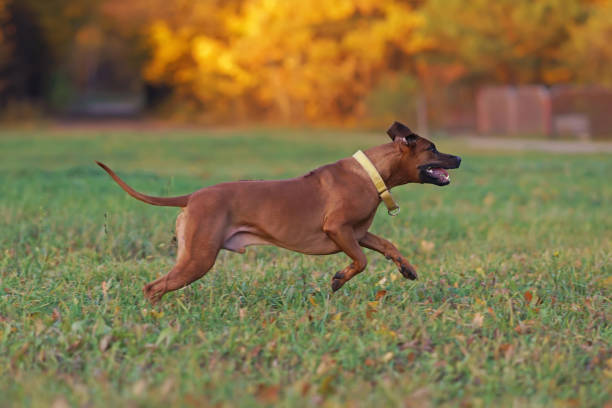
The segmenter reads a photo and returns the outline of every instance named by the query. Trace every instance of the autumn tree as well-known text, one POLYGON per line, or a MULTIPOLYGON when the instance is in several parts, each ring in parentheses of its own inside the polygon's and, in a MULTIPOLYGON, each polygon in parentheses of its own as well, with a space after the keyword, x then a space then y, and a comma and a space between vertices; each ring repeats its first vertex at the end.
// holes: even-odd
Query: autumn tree
POLYGON ((435 42, 435 52, 430 55, 429 63, 457 67, 463 79, 473 82, 506 83, 514 84, 529 83, 542 83, 551 84, 565 82, 572 78, 573 73, 565 64, 564 46, 570 37, 571 30, 583 23, 585 15, 581 0, 541 0, 537 1, 519 0, 474 0, 467 3, 460 0, 429 0, 424 8, 427 23, 426 32, 435 42))
POLYGON ((567 68, 573 73, 572 77, 581 82, 585 83, 605 85, 612 87, 612 48, 609 43, 612 36, 612 1, 608 0, 586 2, 584 24, 571 26, 569 29, 570 39, 563 49, 564 61, 567 68))
POLYGON ((340 118, 361 111, 364 97, 381 76, 390 71, 408 68, 407 58, 427 48, 430 44, 418 30, 424 23, 423 18, 404 2, 385 0, 336 1, 314 0, 291 2, 280 0, 247 0, 239 2, 182 2, 170 16, 157 19, 150 28, 153 59, 145 67, 145 77, 150 81, 171 84, 182 98, 196 102, 196 106, 221 114, 250 113, 254 111, 291 119, 321 119, 340 118))

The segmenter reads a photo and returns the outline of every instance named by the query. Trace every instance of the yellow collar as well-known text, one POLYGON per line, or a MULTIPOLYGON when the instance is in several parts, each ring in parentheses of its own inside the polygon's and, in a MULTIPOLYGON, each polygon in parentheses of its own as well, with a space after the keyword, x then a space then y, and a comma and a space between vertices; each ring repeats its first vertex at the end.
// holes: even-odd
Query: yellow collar
POLYGON ((394 216, 398 214, 400 210, 399 206, 397 205, 386 186, 384 181, 375 167, 365 154, 359 149, 353 156, 367 173, 374 184, 380 197, 387 207, 389 215, 394 216))

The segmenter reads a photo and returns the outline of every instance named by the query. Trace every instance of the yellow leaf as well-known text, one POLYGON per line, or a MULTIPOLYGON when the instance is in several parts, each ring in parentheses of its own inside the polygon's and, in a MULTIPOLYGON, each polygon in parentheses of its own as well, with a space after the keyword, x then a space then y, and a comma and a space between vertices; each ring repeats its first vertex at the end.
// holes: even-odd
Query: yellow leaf
POLYGON ((602 285, 608 287, 612 287, 612 275, 601 281, 602 285))
POLYGON ((422 240, 420 244, 421 248, 424 252, 429 252, 433 251, 435 247, 435 243, 430 241, 422 240))
POLYGON ((310 303, 314 306, 318 306, 317 302, 315 301, 314 296, 310 296, 309 299, 310 303))
POLYGON ((387 363, 392 360, 394 356, 392 352, 388 352, 382 357, 382 361, 385 363, 387 363))
POLYGON ((152 309, 151 312, 151 314, 154 318, 159 319, 163 317, 164 316, 164 312, 160 312, 156 310, 152 309))

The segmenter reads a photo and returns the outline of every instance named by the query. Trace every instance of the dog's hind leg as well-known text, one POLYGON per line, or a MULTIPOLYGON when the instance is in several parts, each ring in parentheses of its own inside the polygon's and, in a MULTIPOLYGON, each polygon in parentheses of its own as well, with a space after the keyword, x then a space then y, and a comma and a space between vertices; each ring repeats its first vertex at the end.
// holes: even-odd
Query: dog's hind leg
POLYGON ((184 259, 180 261, 171 269, 169 273, 144 286, 143 291, 146 298, 153 303, 158 302, 165 293, 179 289, 186 286, 205 275, 211 269, 215 262, 218 251, 213 251, 200 257, 184 259))
POLYGON ((413 280, 417 279, 416 269, 409 263, 407 259, 402 256, 397 248, 390 242, 369 232, 360 240, 359 244, 364 247, 374 250, 384 255, 388 259, 392 260, 396 265, 401 273, 405 278, 413 280))
POLYGON ((189 224, 186 219, 188 215, 184 211, 178 216, 176 229, 178 246, 177 262, 169 273, 144 286, 143 290, 145 297, 153 303, 158 302, 165 293, 179 289, 188 285, 205 275, 214 265, 217 255, 222 246, 223 232, 222 227, 223 222, 219 219, 212 222, 204 222, 197 225, 189 224))

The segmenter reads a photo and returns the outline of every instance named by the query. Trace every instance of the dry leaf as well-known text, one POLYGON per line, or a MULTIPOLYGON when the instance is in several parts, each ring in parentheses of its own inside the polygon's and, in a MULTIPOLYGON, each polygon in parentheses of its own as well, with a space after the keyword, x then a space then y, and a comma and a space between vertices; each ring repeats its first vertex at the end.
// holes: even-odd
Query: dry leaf
POLYGON ((147 384, 146 380, 142 379, 139 380, 133 384, 132 389, 133 394, 137 396, 141 395, 145 390, 147 385, 147 384))
POLYGON ((424 252, 429 252, 433 251, 435 247, 435 243, 430 241, 422 240, 420 244, 421 250, 424 252))
POLYGON ((374 360, 370 358, 366 358, 365 361, 365 365, 369 367, 373 366, 375 365, 375 361, 374 360))
POLYGON ((324 354, 322 357, 321 361, 316 371, 316 374, 319 375, 323 374, 328 371, 336 365, 336 361, 329 356, 328 354, 324 354))
POLYGON ((601 281, 602 285, 606 287, 612 288, 612 275, 601 281))
POLYGON ((271 385, 259 384, 256 393, 256 397, 261 403, 268 404, 272 404, 277 402, 279 398, 280 389, 280 385, 271 385))
POLYGON ((511 355, 514 348, 511 344, 505 343, 499 346, 497 352, 502 355, 506 358, 507 358, 511 355))
POLYGON ((314 296, 311 296, 307 299, 309 299, 309 301, 312 305, 316 307, 317 305, 318 307, 316 300, 315 302, 314 296))
POLYGON ((532 330, 531 325, 534 321, 523 321, 525 322, 520 322, 514 329, 516 333, 521 334, 526 334, 531 333, 532 330))
POLYGON ((52 313, 52 317, 53 321, 57 321, 61 319, 61 316, 59 310, 56 308, 54 308, 52 313))
POLYGON ((387 279, 388 278, 384 277, 378 281, 377 284, 377 285, 382 286, 386 283, 387 279))
POLYGON ((376 298, 375 296, 376 301, 377 301, 383 298, 387 293, 387 291, 385 290, 381 290, 376 293, 376 298))
POLYGON ((472 326, 475 328, 481 328, 483 324, 484 318, 482 314, 478 312, 476 313, 475 314, 472 322, 472 326))
POLYGON ((531 292, 530 291, 526 291, 524 294, 524 298, 527 303, 531 303, 533 296, 531 292))
POLYGON ((171 392, 174 388, 175 383, 173 379, 168 377, 162 385, 160 389, 161 395, 165 397, 166 396, 171 393, 171 392))
POLYGON ((105 335, 101 340, 99 344, 99 350, 103 352, 107 350, 110 345, 112 340, 112 337, 109 333, 109 335, 105 335))
POLYGON ((331 375, 324 377, 319 387, 319 393, 323 395, 329 395, 335 391, 334 385, 333 385, 336 379, 336 377, 337 376, 331 375))
POLYGON ((70 406, 66 399, 63 397, 58 397, 58 398, 54 400, 53 404, 50 406, 53 408, 69 408, 70 406))
POLYGON ((381 360, 385 363, 387 363, 392 360, 394 356, 392 352, 387 352, 382 358, 381 360))

